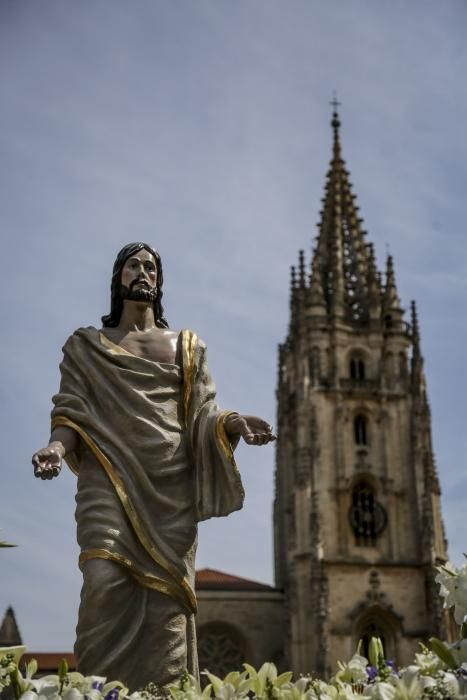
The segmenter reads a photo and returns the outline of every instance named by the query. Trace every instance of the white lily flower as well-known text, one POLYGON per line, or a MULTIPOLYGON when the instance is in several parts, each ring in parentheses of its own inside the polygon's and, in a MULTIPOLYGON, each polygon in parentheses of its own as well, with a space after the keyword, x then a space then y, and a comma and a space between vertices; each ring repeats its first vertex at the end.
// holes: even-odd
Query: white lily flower
POLYGON ((30 685, 39 696, 44 697, 50 698, 54 696, 59 694, 60 683, 59 679, 57 675, 49 675, 36 679, 32 679, 29 681, 30 685))
POLYGON ((352 685, 345 683, 339 683, 338 692, 336 696, 336 700, 361 700, 362 694, 358 692, 353 689, 352 685))
POLYGON ((396 694, 394 696, 394 700, 418 700, 422 697, 423 691, 422 685, 418 679, 414 678, 409 682, 405 684, 404 679, 398 679, 395 683, 396 694))
POLYGON ((309 691, 308 697, 310 697, 314 700, 338 700, 339 696, 339 689, 335 686, 324 682, 320 680, 316 680, 313 685, 313 689, 309 691))
POLYGON ((464 565, 461 569, 457 569, 450 563, 438 568, 438 574, 435 579, 440 585, 440 593, 445 600, 444 606, 448 608, 454 606, 454 616, 456 621, 459 625, 463 623, 467 613, 467 565, 464 565))
POLYGON ((397 691, 396 687, 392 684, 387 682, 379 681, 375 683, 367 686, 364 691, 363 697, 368 697, 372 700, 394 700, 397 696, 397 691))
POLYGON ((73 672, 68 672, 67 677, 67 682, 69 686, 80 688, 82 687, 85 680, 85 677, 80 673, 75 671, 73 672))
POLYGON ((338 660, 338 671, 335 676, 335 680, 349 683, 364 684, 368 683, 368 676, 366 668, 368 663, 366 658, 355 653, 351 660, 346 664, 338 660))
POLYGON ((38 700, 39 696, 38 695, 35 691, 31 690, 28 690, 25 692, 20 696, 21 700, 38 700))
POLYGON ((67 687, 69 688, 65 689, 62 695, 63 700, 84 700, 84 694, 81 692, 75 687, 67 687))
POLYGON ((456 676, 452 672, 446 671, 443 676, 443 681, 444 685, 448 688, 449 693, 454 697, 458 697, 460 694, 460 685, 458 680, 456 676))

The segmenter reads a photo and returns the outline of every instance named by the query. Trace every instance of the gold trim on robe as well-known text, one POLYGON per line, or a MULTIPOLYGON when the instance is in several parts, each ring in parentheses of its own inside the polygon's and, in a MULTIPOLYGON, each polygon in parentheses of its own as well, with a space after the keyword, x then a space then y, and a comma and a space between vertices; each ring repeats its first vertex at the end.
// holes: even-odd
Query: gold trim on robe
MULTIPOLYGON (((234 456, 233 449, 226 432, 225 427, 225 422, 228 417, 237 412, 231 411, 222 411, 218 417, 216 423, 216 438, 229 462, 231 463, 235 473, 241 478, 234 456)), ((241 492, 244 497, 245 493, 242 486, 241 492)))
MULTIPOLYGON (((68 427, 76 431, 91 450, 111 481, 126 513, 141 544, 155 562, 165 570, 175 581, 178 586, 185 605, 190 611, 196 612, 197 608, 196 596, 189 583, 176 568, 162 555, 157 551, 148 536, 125 490, 124 484, 111 463, 89 435, 78 425, 64 416, 55 416, 52 420, 52 430, 59 426, 68 427)), ((144 578, 140 581, 143 582, 145 575, 139 574, 144 578)), ((76 472, 70 464, 72 471, 76 472)))
POLYGON ((81 569, 86 561, 97 558, 101 558, 115 562, 129 570, 136 580, 144 586, 172 597, 186 607, 186 598, 181 594, 178 587, 152 574, 146 572, 141 573, 132 561, 126 557, 118 553, 101 548, 96 548, 83 551, 79 557, 79 565, 81 569))
POLYGON ((189 330, 184 330, 182 333, 182 362, 184 382, 183 402, 184 406, 185 423, 187 423, 188 418, 189 406, 192 390, 192 385, 195 366, 195 350, 198 338, 194 332, 189 330))

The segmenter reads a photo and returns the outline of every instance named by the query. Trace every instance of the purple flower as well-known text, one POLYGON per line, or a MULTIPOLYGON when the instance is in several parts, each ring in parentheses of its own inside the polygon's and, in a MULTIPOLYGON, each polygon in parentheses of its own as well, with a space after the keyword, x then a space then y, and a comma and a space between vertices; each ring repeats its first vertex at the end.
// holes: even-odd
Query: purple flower
POLYGON ((377 668, 373 666, 367 666, 366 670, 367 672, 368 678, 370 682, 374 681, 378 674, 377 668))
POLYGON ((92 688, 98 690, 98 691, 102 691, 104 684, 102 681, 97 681, 97 680, 92 682, 92 688))
POLYGON ((118 700, 119 694, 117 689, 115 688, 109 691, 105 697, 105 700, 118 700))

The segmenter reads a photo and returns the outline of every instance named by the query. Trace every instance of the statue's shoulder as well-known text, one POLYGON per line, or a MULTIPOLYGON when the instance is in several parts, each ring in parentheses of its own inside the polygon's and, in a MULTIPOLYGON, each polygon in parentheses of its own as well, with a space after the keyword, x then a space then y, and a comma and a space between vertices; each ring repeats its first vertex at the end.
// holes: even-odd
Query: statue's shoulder
POLYGON ((179 334, 184 340, 190 341, 195 344, 201 347, 206 347, 205 342, 200 337, 197 332, 189 328, 185 328, 180 331, 179 334))
POLYGON ((75 330, 68 338, 63 346, 63 350, 70 350, 74 346, 83 342, 90 342, 95 341, 98 337, 99 332, 96 328, 92 326, 86 327, 81 327, 75 330))
POLYGON ((186 329, 182 329, 179 333, 179 337, 184 346, 190 347, 192 352, 199 351, 205 351, 207 346, 203 339, 193 330, 188 328, 186 329))

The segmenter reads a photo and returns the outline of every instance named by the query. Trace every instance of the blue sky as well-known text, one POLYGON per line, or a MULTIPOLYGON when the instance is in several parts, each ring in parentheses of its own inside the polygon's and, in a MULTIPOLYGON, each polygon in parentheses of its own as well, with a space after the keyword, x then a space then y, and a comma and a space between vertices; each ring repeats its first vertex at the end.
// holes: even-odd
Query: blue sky
MULTIPOLYGON (((461 1, 378 2, 298 0, 132 0, 62 2, 58 0, 2 0, 0 7, 0 205, 2 248, 2 442, 0 535, 20 546, 1 553, 0 614, 12 603, 25 641, 31 650, 66 650, 72 647, 80 585, 74 530, 74 477, 66 471, 52 483, 33 479, 30 455, 48 441, 50 398, 57 388, 61 348, 68 335, 80 325, 95 325, 108 309, 111 268, 117 250, 130 240, 147 240, 159 249, 164 263, 166 316, 174 328, 192 327, 206 341, 221 405, 275 420, 276 345, 283 340, 287 328, 289 266, 296 261, 299 247, 310 252, 331 151, 330 100, 336 89, 341 106, 343 152, 380 268, 388 248, 392 252, 403 306, 417 299, 433 420, 434 444, 442 486, 444 515, 452 558, 459 563, 467 546, 465 453, 467 404, 465 378, 467 259, 464 204, 467 175, 467 101, 465 95, 467 5, 461 1)), ((243 512, 201 526, 198 563, 270 583, 273 579, 271 518, 274 448, 258 450, 241 445, 237 456, 248 496, 243 512)))

